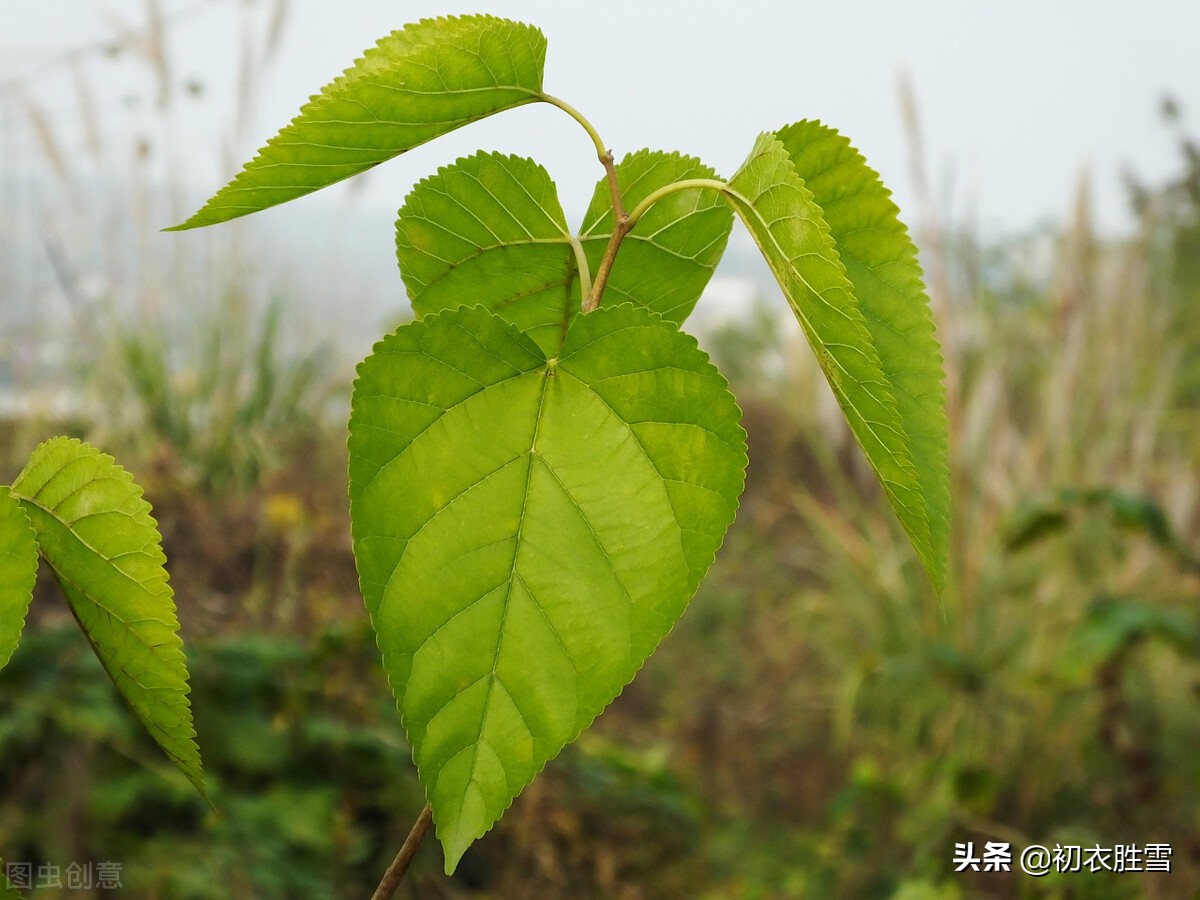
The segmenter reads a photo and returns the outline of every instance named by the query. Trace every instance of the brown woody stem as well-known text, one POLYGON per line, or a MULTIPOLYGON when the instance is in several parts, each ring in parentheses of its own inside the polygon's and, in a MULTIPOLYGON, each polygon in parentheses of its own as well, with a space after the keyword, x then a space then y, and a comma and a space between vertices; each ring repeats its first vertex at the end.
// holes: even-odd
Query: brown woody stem
POLYGON ((613 231, 598 270, 594 278, 591 291, 583 301, 582 312, 586 314, 599 307, 603 292, 612 270, 621 242, 633 227, 635 222, 625 210, 611 151, 606 151, 600 158, 604 167, 612 196, 614 220, 613 231))
POLYGON ((371 900, 390 900, 402 881, 432 822, 432 807, 427 803, 373 895, 371 900))

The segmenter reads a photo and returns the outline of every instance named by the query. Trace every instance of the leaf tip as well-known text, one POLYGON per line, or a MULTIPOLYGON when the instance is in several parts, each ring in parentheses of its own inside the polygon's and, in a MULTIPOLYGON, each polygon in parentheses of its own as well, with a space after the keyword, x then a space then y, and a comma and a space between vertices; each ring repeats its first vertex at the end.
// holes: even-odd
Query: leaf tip
POLYGON ((437 831, 437 837, 443 849, 444 859, 444 871, 447 876, 453 875, 462 857, 471 845, 481 835, 472 835, 466 832, 461 819, 444 830, 439 827, 437 831))

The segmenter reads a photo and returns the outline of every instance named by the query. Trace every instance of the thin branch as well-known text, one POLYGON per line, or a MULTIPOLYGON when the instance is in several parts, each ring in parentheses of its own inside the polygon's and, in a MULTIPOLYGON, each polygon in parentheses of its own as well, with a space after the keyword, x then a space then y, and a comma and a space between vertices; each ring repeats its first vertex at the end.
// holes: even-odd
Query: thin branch
POLYGON ((610 187, 613 202, 614 228, 589 293, 585 298, 582 305, 582 312, 586 314, 598 308, 603 292, 608 280, 621 243, 634 224, 624 207, 611 151, 606 151, 600 158, 605 170, 610 187))
POLYGON ((432 807, 427 803, 373 895, 371 900, 390 900, 403 879, 432 822, 432 807))
MULTIPOLYGON (((560 99, 544 93, 538 93, 539 99, 564 111, 583 127, 593 142, 599 159, 604 168, 611 193, 614 222, 613 230, 598 269, 590 286, 583 284, 582 312, 586 314, 598 308, 622 241, 654 202, 673 192, 695 189, 710 189, 727 194, 730 189, 726 183, 713 179, 691 179, 664 186, 647 196, 630 215, 625 208, 612 152, 607 147, 592 124, 576 109, 560 99)), ((581 274, 586 271, 586 257, 581 262, 581 274)), ((579 253, 583 249, 575 241, 575 248, 579 253)))
POLYGON ((604 167, 612 198, 615 218, 618 223, 628 218, 624 206, 614 162, 614 158, 611 151, 607 150, 599 158, 604 167))
POLYGON ((589 294, 584 301, 582 310, 585 314, 599 307, 602 294, 610 275, 620 244, 650 207, 656 202, 669 194, 689 190, 706 189, 727 195, 731 190, 727 183, 714 179, 690 179, 666 185, 649 194, 630 214, 625 210, 620 193, 610 152, 602 158, 612 191, 615 223, 613 232, 589 294))
POLYGON ((621 242, 632 227, 624 206, 612 154, 592 124, 576 109, 564 101, 549 94, 541 93, 539 99, 564 111, 579 123, 590 137, 605 171, 612 197, 615 222, 613 232, 590 290, 586 292, 582 304, 582 311, 587 314, 598 307, 621 242))

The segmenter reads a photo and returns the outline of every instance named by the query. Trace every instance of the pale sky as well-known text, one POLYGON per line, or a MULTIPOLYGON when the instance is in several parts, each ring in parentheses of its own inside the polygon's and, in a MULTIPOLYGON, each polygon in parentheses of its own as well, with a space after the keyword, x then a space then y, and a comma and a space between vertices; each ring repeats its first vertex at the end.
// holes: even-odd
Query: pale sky
MULTIPOLYGON (((536 0, 475 0, 463 7, 430 0, 291 0, 277 54, 261 75, 259 99, 240 148, 240 163, 294 114, 299 105, 380 36, 420 17, 471 11, 488 12, 537 24, 548 36, 546 88, 585 112, 618 156, 644 146, 689 152, 728 176, 744 158, 757 133, 803 118, 817 117, 847 133, 884 177, 911 221, 917 219, 897 87, 898 72, 908 71, 918 99, 930 172, 941 210, 955 217, 972 211, 986 230, 1017 230, 1067 211, 1081 166, 1091 166, 1099 222, 1110 231, 1130 223, 1119 175, 1122 165, 1156 181, 1176 170, 1176 148, 1157 115, 1159 99, 1167 91, 1179 98, 1193 128, 1200 131, 1200 3, 1189 0, 947 0, 721 3, 627 0, 582 4, 536 0)), ((248 5, 230 0, 160 0, 168 16, 171 77, 177 84, 193 78, 206 86, 201 98, 177 105, 169 126, 177 154, 173 173, 200 193, 211 193, 233 174, 220 152, 237 104, 235 82, 247 20, 260 43, 273 0, 248 5)), ((145 0, 0 0, 0 100, 12 96, 13 78, 55 117, 64 147, 82 147, 84 138, 71 68, 58 61, 63 53, 107 37, 120 20, 135 26, 145 20, 145 0)), ((568 213, 582 209, 600 172, 583 132, 559 111, 539 105, 500 115, 377 168, 356 203, 393 212, 412 183, 460 155, 482 148, 533 155, 555 175, 568 213)), ((138 93, 142 110, 154 103, 145 64, 91 52, 79 60, 105 133, 127 135, 146 116, 130 106, 138 93)), ((36 144, 10 112, 5 122, 10 151, 36 156, 36 144)))

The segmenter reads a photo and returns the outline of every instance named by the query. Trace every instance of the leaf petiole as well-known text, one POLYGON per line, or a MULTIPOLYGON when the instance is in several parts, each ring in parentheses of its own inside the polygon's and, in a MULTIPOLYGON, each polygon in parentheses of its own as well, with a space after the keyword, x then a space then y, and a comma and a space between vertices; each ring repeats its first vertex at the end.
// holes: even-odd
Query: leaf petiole
POLYGON ((565 112, 579 123, 587 133, 595 146, 598 158, 603 161, 605 156, 609 154, 609 150, 590 121, 571 105, 561 99, 540 91, 534 95, 538 99, 560 109, 565 112))
POLYGON ((728 195, 733 191, 727 182, 716 179, 687 179, 663 186, 646 196, 628 216, 630 228, 636 225, 642 216, 657 202, 670 194, 690 190, 712 190, 723 195, 728 195))
POLYGON ((601 158, 605 166, 613 192, 614 210, 614 230, 596 275, 591 291, 585 295, 582 311, 587 314, 598 307, 621 243, 649 208, 656 202, 669 194, 684 190, 709 189, 728 195, 732 190, 728 184, 717 179, 689 179, 669 184, 652 192, 630 213, 625 212, 621 198, 611 154, 606 152, 601 158))

